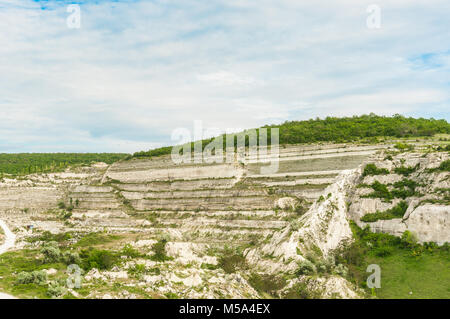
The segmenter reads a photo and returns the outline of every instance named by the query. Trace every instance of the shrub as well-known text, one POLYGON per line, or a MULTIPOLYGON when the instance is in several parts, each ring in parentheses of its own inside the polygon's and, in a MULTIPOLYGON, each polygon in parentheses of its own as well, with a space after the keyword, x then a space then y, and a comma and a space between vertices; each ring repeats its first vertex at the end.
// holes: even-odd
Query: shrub
POLYGON ((383 212, 370 213, 365 215, 361 218, 361 221, 366 222, 374 222, 378 220, 388 220, 396 218, 402 218, 404 215, 408 207, 408 205, 405 201, 401 201, 394 207, 383 212))
POLYGON ((297 283, 290 288, 283 296, 284 299, 317 299, 321 297, 321 293, 318 291, 310 290, 307 285, 308 284, 301 282, 303 283, 297 283))
POLYGON ((139 251, 129 244, 126 244, 122 249, 120 253, 123 256, 134 258, 142 257, 142 255, 139 251))
POLYGON ((82 260, 81 264, 83 269, 88 271, 93 268, 96 268, 102 270, 106 270, 111 268, 118 260, 118 256, 110 251, 105 250, 101 250, 93 248, 86 250, 82 250, 80 256, 82 260))
POLYGON ((78 253, 76 252, 71 252, 67 251, 63 253, 62 254, 61 258, 64 263, 68 265, 75 264, 81 264, 81 259, 78 253))
POLYGON ((396 148, 401 151, 409 151, 414 149, 414 146, 409 144, 404 143, 400 143, 400 142, 395 144, 395 148, 396 148))
POLYGON ((61 253, 58 247, 58 243, 53 241, 45 244, 41 250, 41 252, 44 256, 43 261, 45 263, 54 263, 59 261, 61 256, 61 253))
POLYGON ((341 264, 338 264, 334 269, 333 271, 334 273, 343 277, 346 277, 348 274, 348 269, 345 265, 341 264))
POLYGON ((71 216, 72 218, 72 213, 70 209, 67 209, 70 211, 62 211, 60 215, 61 219, 66 220, 68 220, 71 216))
POLYGON ((388 190, 387 186, 377 181, 376 181, 369 186, 375 191, 363 197, 371 197, 380 198, 388 200, 391 200, 393 197, 389 190, 388 190))
POLYGON ((387 169, 383 168, 379 168, 374 164, 370 163, 372 164, 367 164, 365 167, 362 175, 365 176, 380 175, 384 175, 389 174, 389 171, 387 169))
POLYGON ((286 285, 286 281, 282 278, 278 276, 270 274, 261 274, 253 273, 250 277, 248 281, 252 287, 256 290, 261 293, 263 292, 275 296, 276 291, 280 290, 286 285))
POLYGON ((202 269, 215 270, 219 268, 219 265, 217 265, 206 263, 202 263, 201 266, 202 269))
POLYGON ((153 249, 154 254, 151 258, 152 260, 162 262, 169 260, 170 260, 174 259, 166 255, 166 247, 167 241, 166 239, 162 239, 160 240, 152 246, 152 251, 153 249))
POLYGON ((336 250, 335 258, 337 264, 350 264, 360 266, 362 261, 366 253, 366 248, 359 242, 355 241, 347 245, 343 245, 336 250))
POLYGON ((383 246, 374 249, 374 254, 379 257, 384 257, 388 256, 392 254, 394 249, 392 248, 394 247, 387 246, 383 246))
POLYGON ((29 284, 33 283, 39 285, 45 285, 47 281, 47 274, 43 271, 35 271, 31 272, 23 272, 19 273, 16 280, 16 284, 29 284))
POLYGON ((219 265, 225 272, 226 273, 234 273, 239 269, 245 269, 247 265, 246 262, 245 257, 239 254, 233 254, 229 253, 219 258, 219 265))
POLYGON ((411 248, 413 248, 417 243, 417 237, 411 232, 407 230, 402 234, 401 241, 404 247, 411 248))
POLYGON ((310 261, 306 259, 298 264, 298 268, 296 272, 296 275, 300 276, 303 275, 309 275, 317 272, 316 266, 310 261))
POLYGON ((142 277, 144 275, 148 273, 148 271, 145 265, 143 264, 135 264, 135 265, 129 268, 127 272, 131 275, 138 279, 142 277))
POLYGON ((416 171, 419 167, 419 165, 417 165, 414 167, 406 167, 402 165, 403 166, 397 167, 394 170, 395 173, 405 176, 407 176, 416 171))
POLYGON ((59 284, 58 282, 54 281, 53 281, 49 283, 49 286, 47 290, 47 295, 48 295, 53 298, 59 297, 63 295, 67 292, 67 289, 59 284))
POLYGON ((438 168, 439 170, 444 171, 450 171, 450 160, 445 160, 447 161, 443 161, 438 168))

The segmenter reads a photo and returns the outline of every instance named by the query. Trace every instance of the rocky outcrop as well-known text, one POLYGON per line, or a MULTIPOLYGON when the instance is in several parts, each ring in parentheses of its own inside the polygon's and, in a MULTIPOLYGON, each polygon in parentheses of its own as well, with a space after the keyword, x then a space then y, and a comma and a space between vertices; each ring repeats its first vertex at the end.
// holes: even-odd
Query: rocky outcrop
POLYGON ((407 230, 413 233, 419 242, 434 242, 440 245, 450 241, 450 230, 449 217, 450 211, 449 192, 450 181, 448 172, 437 169, 442 162, 449 159, 448 153, 439 152, 430 154, 416 153, 402 153, 390 159, 386 159, 383 154, 361 165, 363 167, 370 162, 378 167, 388 169, 389 174, 370 176, 360 176, 357 185, 353 188, 349 197, 350 206, 348 215, 361 227, 369 226, 371 231, 388 233, 399 237, 407 230), (363 216, 377 212, 384 212, 398 205, 402 201, 406 201, 407 209, 403 216, 390 219, 382 219, 371 222, 362 221, 363 216), (369 198, 366 197, 374 191, 369 187, 375 182, 385 185, 391 192, 402 190, 409 190, 403 197, 381 198, 376 196, 369 198), (400 168, 410 168, 410 173, 398 174, 400 168), (399 186, 403 181, 415 186, 413 191, 409 186, 399 186))

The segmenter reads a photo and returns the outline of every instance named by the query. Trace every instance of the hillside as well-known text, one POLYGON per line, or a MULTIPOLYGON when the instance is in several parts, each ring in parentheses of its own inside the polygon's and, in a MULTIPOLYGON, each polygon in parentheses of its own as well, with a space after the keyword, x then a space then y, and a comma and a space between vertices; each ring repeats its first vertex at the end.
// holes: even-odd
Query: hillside
MULTIPOLYGON (((406 117, 399 115, 391 116, 378 116, 374 114, 368 115, 338 118, 334 117, 328 117, 324 119, 317 118, 303 121, 288 121, 280 125, 272 125, 264 126, 264 128, 278 128, 280 133, 279 140, 279 144, 292 144, 322 142, 333 142, 338 143, 359 141, 362 142, 374 143, 382 141, 386 138, 429 137, 438 134, 450 134, 450 123, 441 119, 441 120, 406 117)), ((134 153, 134 157, 146 157, 166 155, 171 153, 172 147, 168 146, 148 151, 134 153)), ((208 139, 201 142, 204 148, 212 139, 208 139)), ((268 132, 268 142, 270 145, 270 129, 268 132)), ((259 137, 259 128, 257 132, 259 137)))
POLYGON ((63 171, 3 177, 0 183, 0 220, 4 220, 17 236, 15 249, 0 256, 0 290, 19 297, 112 298, 369 298, 374 294, 381 298, 449 298, 448 291, 439 284, 449 279, 448 222, 449 157, 448 122, 417 119, 408 130, 399 129, 403 137, 381 137, 385 134, 395 134, 387 123, 384 129, 371 132, 369 122, 409 123, 410 119, 367 116, 341 120, 332 119, 282 124, 296 128, 309 125, 319 131, 322 124, 334 127, 343 123, 359 123, 368 129, 357 134, 356 129, 331 137, 324 133, 321 138, 344 138, 354 142, 338 143, 334 141, 284 145, 280 147, 278 172, 271 174, 260 173, 270 156, 255 158, 247 154, 242 161, 214 164, 175 164, 164 150, 158 156, 138 155, 133 158, 107 163, 71 166, 63 171), (365 286, 366 268, 371 262, 382 265, 382 288, 372 291, 365 286), (76 290, 64 287, 67 265, 76 263, 83 269, 82 286, 76 290), (406 137, 410 134, 422 134, 426 137, 406 137))

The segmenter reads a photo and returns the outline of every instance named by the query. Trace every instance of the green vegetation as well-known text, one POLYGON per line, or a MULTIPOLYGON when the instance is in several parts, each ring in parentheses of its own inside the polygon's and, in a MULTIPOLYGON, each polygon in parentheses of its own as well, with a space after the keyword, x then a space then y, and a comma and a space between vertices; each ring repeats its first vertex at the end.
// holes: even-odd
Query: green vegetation
POLYGON ((287 299, 317 299, 321 298, 321 293, 318 291, 310 289, 306 283, 302 282, 301 282, 294 285, 282 296, 282 298, 287 299))
POLYGON ((108 250, 103 250, 90 247, 90 248, 81 251, 80 256, 82 259, 81 263, 81 267, 86 271, 88 271, 94 268, 102 270, 106 270, 111 269, 114 265, 118 263, 120 257, 115 253, 108 250))
POLYGON ((400 143, 400 142, 395 144, 395 149, 396 147, 399 151, 403 152, 408 151, 412 151, 414 148, 414 146, 409 144, 404 143, 400 143))
MULTIPOLYGON (((274 125, 264 126, 264 128, 279 128, 279 144, 291 144, 321 142, 342 142, 361 141, 378 142, 377 137, 407 137, 432 136, 439 133, 450 134, 450 125, 446 120, 441 120, 405 117, 400 115, 395 115, 391 117, 381 116, 372 114, 368 115, 338 118, 336 117, 328 117, 324 119, 319 118, 302 121, 288 121, 280 125, 274 125)), ((172 151, 172 147, 164 147, 157 149, 135 153, 133 157, 150 157, 170 154, 172 151)), ((410 145, 398 143, 397 148, 401 150, 407 150, 412 149, 410 145)), ((202 149, 213 140, 212 139, 202 140, 202 149)), ((268 130, 268 144, 270 144, 270 130, 268 130)), ((191 143, 192 150, 195 143, 191 143)), ((248 139, 246 139, 246 145, 248 145, 248 139)), ((257 132, 259 135, 259 128, 257 132)))
POLYGON ((450 172, 450 160, 445 160, 447 161, 443 161, 440 165, 438 169, 441 171, 445 171, 450 172))
POLYGON ((49 291, 50 285, 54 285, 52 281, 48 281, 48 275, 42 270, 52 268, 57 270, 57 274, 53 275, 52 279, 57 280, 61 279, 64 280, 68 277, 64 272, 67 266, 61 262, 46 263, 45 258, 36 258, 39 254, 39 250, 33 249, 21 249, 23 250, 7 252, 0 256, 0 285, 0 289, 17 297, 24 298, 47 298, 52 297, 49 291))
POLYGON ((389 173, 389 171, 387 169, 383 168, 379 168, 374 164, 370 163, 372 164, 367 164, 364 169, 362 176, 382 175, 390 174, 389 173))
POLYGON ((400 198, 405 199, 412 196, 421 196, 421 194, 416 191, 416 187, 422 186, 416 182, 412 180, 407 179, 403 179, 402 181, 397 182, 392 185, 394 187, 391 191, 388 189, 388 185, 383 184, 377 181, 369 185, 362 184, 357 187, 369 187, 373 189, 373 192, 367 195, 361 196, 368 198, 380 198, 386 201, 390 201, 395 198, 400 198))
POLYGON ((450 282, 450 251, 448 243, 440 247, 433 243, 418 244, 414 235, 410 232, 406 231, 401 238, 386 234, 370 232, 369 228, 361 229, 353 221, 351 225, 355 240, 352 244, 348 245, 337 252, 336 261, 343 264, 349 269, 348 279, 365 289, 368 295, 370 292, 366 285, 367 274, 366 269, 369 264, 378 264, 381 268, 381 288, 375 291, 377 298, 448 298, 450 294, 449 286, 442 283, 450 282))
POLYGON ((103 232, 93 232, 85 235, 74 245, 77 247, 88 247, 100 244, 105 244, 115 240, 117 240, 121 238, 121 236, 119 235, 108 234, 103 232))
POLYGON ((152 246, 152 251, 153 249, 154 254, 151 258, 152 260, 162 262, 174 259, 171 257, 167 256, 166 251, 166 247, 167 241, 166 239, 162 239, 160 240, 152 246))
POLYGON ((46 173, 62 171, 68 167, 68 166, 81 164, 86 165, 90 164, 93 162, 103 162, 110 164, 123 159, 130 155, 129 154, 111 153, 29 153, 7 154, 0 154, 0 173, 4 174, 23 175, 35 173, 46 173))
POLYGON ((226 251, 224 255, 220 257, 219 262, 219 266, 227 273, 235 273, 237 270, 242 269, 246 269, 247 267, 246 261, 244 256, 242 254, 234 253, 230 252, 232 251, 226 251))
POLYGON ((419 164, 413 167, 406 167, 402 166, 400 167, 396 167, 394 170, 395 173, 400 175, 407 176, 411 174, 416 171, 419 167, 419 164))
POLYGON ((273 297, 277 297, 275 292, 281 289, 286 285, 286 281, 281 277, 275 275, 269 274, 264 274, 252 273, 248 280, 248 281, 253 288, 261 294, 262 293, 268 294, 273 297))
POLYGON ((374 222, 378 220, 388 220, 396 218, 402 218, 406 211, 408 207, 407 203, 405 201, 401 201, 395 206, 394 207, 383 212, 370 213, 365 215, 361 218, 361 221, 366 222, 374 222))

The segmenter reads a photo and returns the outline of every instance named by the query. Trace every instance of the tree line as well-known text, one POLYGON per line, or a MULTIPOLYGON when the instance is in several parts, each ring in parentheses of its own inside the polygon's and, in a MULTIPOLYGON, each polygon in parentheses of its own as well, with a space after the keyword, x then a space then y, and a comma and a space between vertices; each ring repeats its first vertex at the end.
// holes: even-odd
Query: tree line
MULTIPOLYGON (((394 137, 398 138, 407 137, 422 137, 431 136, 441 133, 450 134, 450 124, 445 120, 405 117, 401 115, 387 116, 378 116, 372 113, 367 115, 348 117, 326 117, 324 120, 319 118, 301 121, 287 121, 279 125, 267 125, 262 128, 279 128, 279 144, 293 144, 319 142, 334 142, 338 143, 358 141, 362 140, 373 141, 380 137, 394 137)), ((168 146, 151 150, 134 153, 133 157, 150 157, 170 154, 172 150, 172 146, 168 146)), ((210 143, 213 139, 207 139, 202 141, 203 148, 210 143)), ((268 139, 268 144, 270 144, 270 129, 267 133, 268 139)), ((195 143, 191 143, 192 151, 195 143)), ((248 145, 248 139, 246 139, 246 145, 248 145)), ((257 132, 259 137, 259 128, 257 132)))
POLYGON ((93 162, 103 162, 110 164, 125 158, 130 154, 114 153, 24 153, 10 154, 2 153, 0 156, 0 173, 4 174, 23 175, 37 173, 45 173, 61 171, 72 165, 82 164, 87 165, 93 162))

